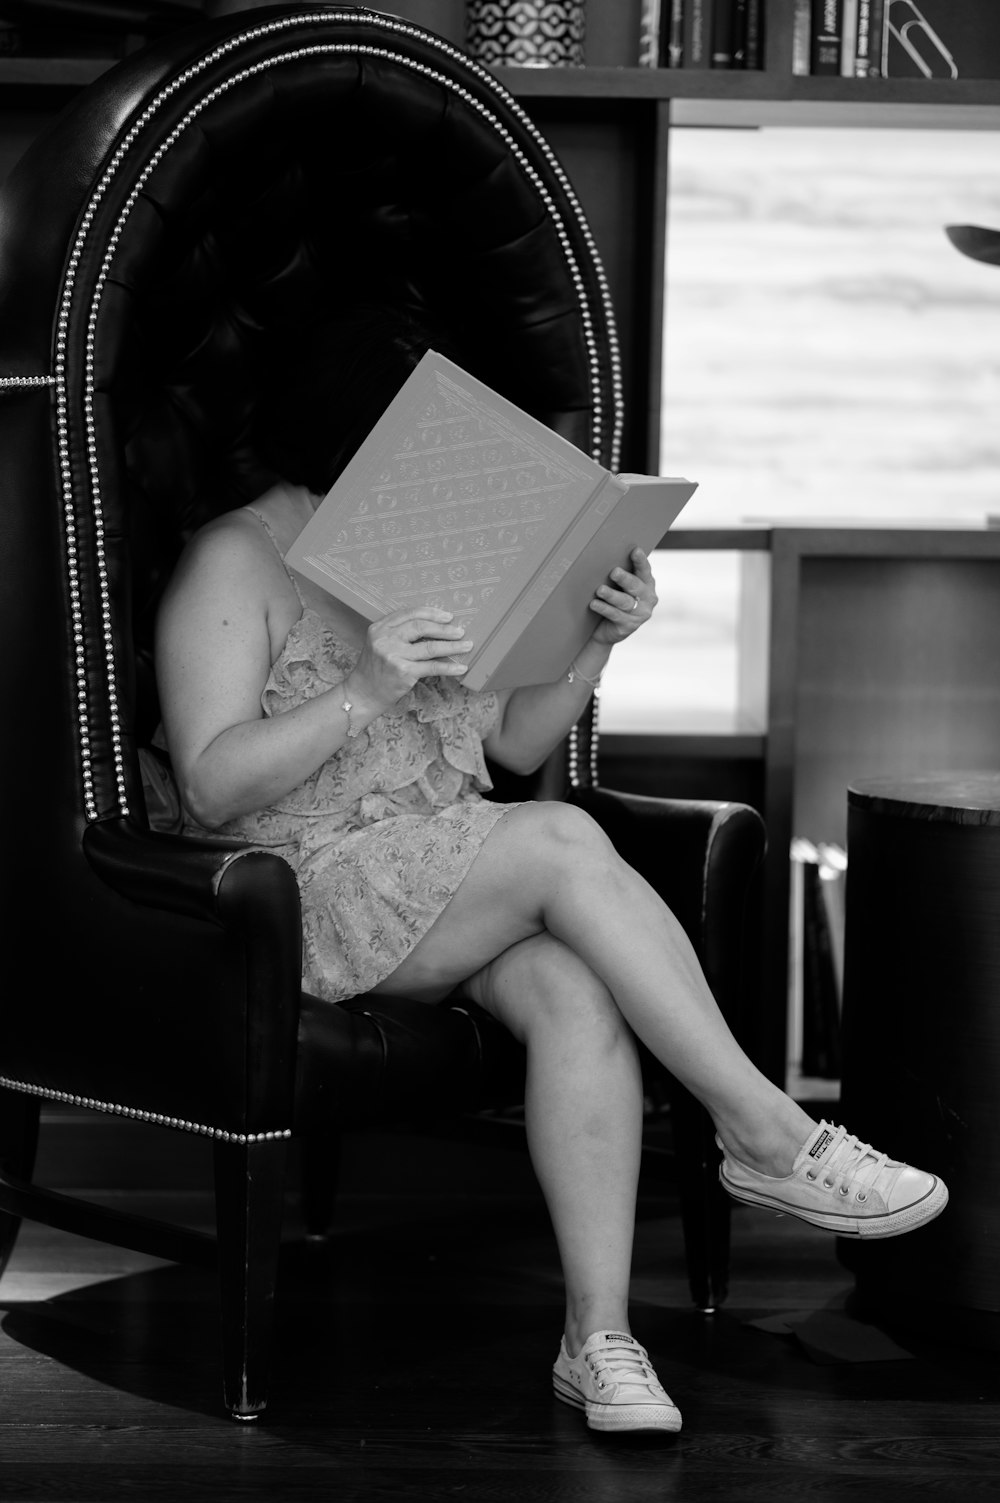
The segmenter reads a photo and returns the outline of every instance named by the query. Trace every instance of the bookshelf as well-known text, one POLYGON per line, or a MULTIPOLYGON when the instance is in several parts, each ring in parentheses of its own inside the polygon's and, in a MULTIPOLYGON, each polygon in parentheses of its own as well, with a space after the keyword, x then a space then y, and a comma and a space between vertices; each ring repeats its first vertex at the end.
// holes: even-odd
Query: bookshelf
MULTIPOLYGON (((838 810, 847 779, 876 771, 912 771, 915 742, 921 759, 991 765, 1000 736, 1000 689, 985 642, 1000 640, 1000 532, 774 528, 671 533, 668 548, 734 549, 742 558, 745 613, 742 625, 743 704, 732 723, 703 729, 680 726, 667 735, 605 737, 601 775, 608 784, 661 792, 747 799, 763 811, 772 849, 761 886, 761 954, 756 969, 761 1027, 748 1041, 772 1077, 785 1079, 785 977, 788 943, 788 845, 803 810, 820 812, 813 838, 843 840, 838 810), (939 634, 915 655, 903 653, 900 631, 920 631, 920 601, 930 588, 939 634), (927 733, 930 724, 947 726, 945 739, 927 733), (841 628, 853 626, 849 646, 841 628)), ((536 121, 565 163, 589 219, 606 267, 620 327, 627 412, 622 468, 658 471, 667 233, 667 171, 672 131, 685 128, 844 127, 1000 130, 1000 81, 806 77, 792 75, 793 0, 766 0, 765 66, 757 72, 637 68, 639 0, 587 0, 587 66, 580 69, 499 69, 496 74, 536 121)), ((71 95, 112 65, 102 58, 0 58, 0 174, 71 95)), ((464 46, 464 0, 394 0, 392 13, 464 46)))

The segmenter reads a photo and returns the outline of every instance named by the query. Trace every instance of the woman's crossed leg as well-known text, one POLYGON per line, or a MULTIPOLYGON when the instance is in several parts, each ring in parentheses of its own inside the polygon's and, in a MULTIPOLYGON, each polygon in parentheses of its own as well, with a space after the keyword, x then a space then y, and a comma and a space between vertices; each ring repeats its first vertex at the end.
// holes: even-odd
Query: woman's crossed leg
POLYGON ((566 1282, 566 1335, 553 1373, 556 1396, 585 1410, 591 1428, 679 1430, 681 1418, 628 1329, 627 1302, 641 1138, 642 1091, 636 1037, 707 1107, 724 1142, 726 1185, 737 1198, 791 1212, 819 1225, 856 1235, 893 1235, 941 1212, 948 1192, 936 1177, 894 1162, 827 1123, 818 1124, 756 1068, 739 1047, 714 1000, 686 934, 654 890, 622 860, 594 820, 568 804, 540 803, 513 807, 496 825, 449 905, 407 959, 376 991, 439 1000, 459 986, 525 1043, 527 1052, 526 1123, 532 1158, 553 1222, 566 1282))

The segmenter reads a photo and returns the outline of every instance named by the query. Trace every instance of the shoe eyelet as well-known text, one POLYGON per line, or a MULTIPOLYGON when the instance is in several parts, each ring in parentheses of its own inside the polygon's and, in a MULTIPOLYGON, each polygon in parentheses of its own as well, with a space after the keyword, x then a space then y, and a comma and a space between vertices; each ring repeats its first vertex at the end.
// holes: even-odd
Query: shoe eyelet
POLYGON ((849 1193, 849 1188, 845 1185, 841 1185, 839 1188, 839 1192, 842 1196, 846 1197, 849 1193))
POLYGON ((859 1190, 857 1197, 858 1202, 863 1203, 867 1201, 868 1197, 867 1193, 859 1190))
POLYGON ((805 1178, 811 1182, 816 1181, 817 1176, 814 1172, 807 1170, 805 1174, 805 1178))
POLYGON ((834 1181, 836 1180, 826 1179, 823 1182, 824 1187, 832 1190, 835 1186, 836 1182, 834 1181))

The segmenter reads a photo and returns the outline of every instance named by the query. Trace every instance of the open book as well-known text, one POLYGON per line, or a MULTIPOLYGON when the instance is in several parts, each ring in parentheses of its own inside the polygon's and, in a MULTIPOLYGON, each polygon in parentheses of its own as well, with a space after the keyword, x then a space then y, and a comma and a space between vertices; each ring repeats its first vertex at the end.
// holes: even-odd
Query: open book
POLYGON ((472 689, 513 687, 559 679, 588 640, 600 618, 587 608, 595 590, 617 564, 627 566, 632 547, 654 548, 696 488, 689 480, 614 474, 447 359, 430 350, 420 361, 293 544, 285 562, 371 621, 400 608, 433 605, 452 611, 476 646, 460 659, 470 666, 461 681, 472 689))

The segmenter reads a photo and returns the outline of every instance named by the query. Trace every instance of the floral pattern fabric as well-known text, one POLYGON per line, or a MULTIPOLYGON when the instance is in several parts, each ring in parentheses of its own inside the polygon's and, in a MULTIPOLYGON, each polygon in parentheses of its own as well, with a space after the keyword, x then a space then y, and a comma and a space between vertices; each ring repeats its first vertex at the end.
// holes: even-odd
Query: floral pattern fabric
MULTIPOLYGON (((232 820, 216 831, 278 852, 296 871, 302 899, 304 941, 303 982, 306 990, 335 1002, 369 990, 396 970, 451 900, 493 827, 512 806, 491 803, 481 796, 492 787, 481 745, 499 713, 495 695, 468 690, 450 677, 421 680, 403 699, 349 741, 304 781, 272 806, 232 820)), ((271 671, 260 700, 265 716, 280 715, 341 682, 353 668, 358 653, 343 644, 319 614, 305 606, 271 671)))

